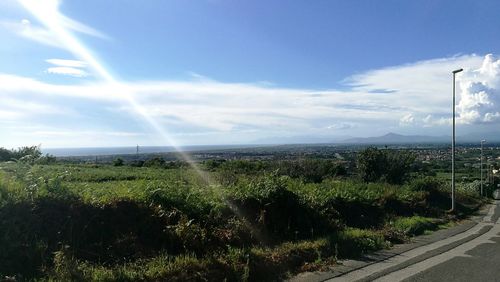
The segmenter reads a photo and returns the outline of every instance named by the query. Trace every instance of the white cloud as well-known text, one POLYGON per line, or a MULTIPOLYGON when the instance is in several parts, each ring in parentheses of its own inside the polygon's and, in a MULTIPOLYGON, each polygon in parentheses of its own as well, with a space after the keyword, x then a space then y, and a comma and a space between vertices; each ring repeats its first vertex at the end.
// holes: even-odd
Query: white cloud
POLYGON ((451 116, 450 118, 441 117, 437 118, 432 115, 429 114, 422 119, 423 124, 421 125, 424 127, 443 126, 448 126, 452 124, 452 120, 451 116))
POLYGON ((2 121, 9 120, 9 121, 13 120, 17 120, 21 118, 22 116, 22 114, 18 112, 9 110, 0 109, 0 118, 2 121))
MULTIPOLYGON (((134 104, 130 104, 130 96, 149 117, 175 136, 179 134, 187 136, 193 132, 217 132, 226 136, 246 131, 248 137, 252 134, 267 134, 271 132, 313 134, 319 129, 341 130, 350 135, 369 134, 381 128, 390 129, 398 126, 426 127, 449 126, 451 103, 451 70, 458 66, 468 69, 459 80, 464 86, 457 108, 461 124, 466 120, 482 122, 492 122, 499 119, 498 108, 496 76, 489 63, 483 64, 483 57, 471 55, 429 61, 372 71, 350 78, 353 88, 345 90, 326 90, 287 88, 251 83, 226 83, 208 79, 197 79, 190 81, 146 81, 113 83, 101 82, 87 82, 83 84, 63 85, 44 82, 30 78, 4 74, 0 74, 0 99, 18 97, 27 101, 44 101, 47 110, 26 108, 24 112, 33 112, 33 116, 45 114, 59 107, 59 99, 69 100, 76 104, 80 101, 100 105, 102 109, 113 109, 102 114, 111 117, 118 115, 127 117, 132 121, 141 119, 134 104), (480 69, 488 70, 481 74, 480 69)), ((84 66, 84 62, 68 60, 50 59, 50 63, 60 66, 84 66)), ((1 104, 0 111, 12 112, 14 108, 1 104)), ((104 121, 109 127, 113 127, 114 117, 104 121)), ((64 118, 65 112, 52 112, 64 118)), ((67 111, 78 111, 71 108, 67 111)))
POLYGON ((461 90, 459 103, 456 108, 459 116, 458 121, 464 124, 469 124, 490 123, 500 121, 500 59, 495 59, 493 55, 489 54, 484 59, 480 68, 472 68, 466 69, 460 79, 460 88, 461 90))
POLYGON ((66 67, 81 68, 87 67, 88 64, 85 62, 77 60, 59 59, 47 59, 46 62, 56 66, 66 67))
POLYGON ((145 133, 133 132, 111 131, 106 131, 74 130, 69 129, 63 130, 59 129, 57 130, 40 130, 32 131, 28 134, 40 137, 72 137, 70 138, 79 137, 91 137, 98 138, 103 136, 114 137, 132 137, 143 136, 145 133))
MULTIPOLYGON (((196 127, 229 132, 243 128, 249 129, 297 131, 318 128, 318 122, 331 124, 330 129, 361 130, 364 126, 352 126, 352 124, 377 124, 408 126, 441 126, 447 124, 451 105, 451 81, 450 70, 459 65, 474 70, 481 66, 482 57, 471 55, 429 61, 372 71, 350 78, 353 88, 345 91, 283 88, 249 83, 224 83, 208 79, 188 81, 156 81, 112 83, 88 83, 81 85, 56 85, 18 76, 0 75, 0 89, 4 92, 22 92, 50 96, 62 96, 118 103, 121 110, 133 113, 138 109, 128 103, 129 94, 151 118, 165 125, 183 124, 196 127)), ((86 65, 79 61, 51 59, 50 62, 62 65, 86 65)), ((490 111, 481 118, 485 121, 495 121, 499 116, 496 111, 490 111)), ((474 112, 460 110, 460 120, 475 119, 474 112)), ((80 75, 79 71, 66 67, 60 67, 58 73, 80 75)), ((485 107, 492 104, 482 94, 478 94, 478 102, 485 107)), ((462 94, 461 104, 465 103, 467 96, 462 94)))
POLYGON ((344 130, 351 129, 356 127, 356 124, 352 123, 344 122, 338 122, 340 123, 335 123, 328 126, 327 125, 327 129, 338 130, 344 130))
POLYGON ((0 147, 14 147, 37 144, 42 144, 42 147, 68 147, 91 146, 128 146, 139 143, 140 141, 151 137, 142 132, 128 131, 115 131, 111 129, 99 129, 91 130, 75 125, 68 127, 62 127, 56 128, 48 126, 38 125, 35 126, 31 125, 16 124, 15 126, 2 126, 3 130, 9 133, 8 137, 1 141, 0 147))
MULTIPOLYGON (((35 14, 44 16, 60 28, 72 32, 76 32, 103 39, 109 40, 110 38, 103 33, 97 30, 72 19, 62 14, 59 10, 61 3, 59 0, 19 0, 18 2, 26 8, 35 14)), ((53 47, 66 48, 58 35, 49 28, 34 24, 28 19, 22 19, 19 21, 4 21, 0 22, 0 26, 22 37, 53 47)))
POLYGON ((38 26, 33 26, 30 21, 26 19, 21 19, 23 20, 17 22, 13 21, 6 21, 0 22, 0 26, 20 36, 52 47, 56 47, 61 48, 61 46, 56 36, 46 29, 42 27, 38 26))
POLYGON ((355 90, 372 93, 381 97, 372 99, 387 103, 378 106, 391 105, 396 108, 405 109, 412 116, 406 115, 400 120, 400 126, 406 126, 409 122, 427 127, 449 125, 451 121, 451 99, 452 77, 451 70, 462 67, 466 70, 457 75, 457 90, 456 123, 461 124, 469 124, 490 123, 500 121, 500 61, 492 55, 481 56, 473 55, 463 55, 449 58, 430 60, 399 66, 370 71, 352 77, 346 80, 355 90))
POLYGON ((414 115, 410 113, 408 114, 407 114, 402 117, 401 118, 399 124, 402 126, 409 126, 414 125, 415 121, 414 115))
POLYGON ((76 77, 84 77, 88 76, 88 73, 85 71, 77 68, 69 67, 52 67, 47 69, 47 73, 53 74, 66 75, 76 77))
POLYGON ((77 60, 57 59, 48 59, 45 61, 57 67, 51 67, 46 70, 47 73, 54 74, 71 76, 76 77, 86 77, 90 74, 86 71, 81 68, 86 68, 88 64, 85 62, 77 60))

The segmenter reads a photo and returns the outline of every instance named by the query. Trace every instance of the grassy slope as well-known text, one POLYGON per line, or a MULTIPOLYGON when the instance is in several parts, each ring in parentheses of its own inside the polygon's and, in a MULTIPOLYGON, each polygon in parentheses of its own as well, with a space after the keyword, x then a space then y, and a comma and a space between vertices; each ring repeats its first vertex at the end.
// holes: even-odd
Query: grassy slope
MULTIPOLYGON (((190 169, 167 169, 74 165, 25 166, 14 164, 3 164, 0 173, 0 246, 4 247, 0 255, 0 274, 26 278, 74 280, 224 280, 273 280, 283 278, 289 273, 313 268, 332 263, 337 257, 352 257, 405 240, 410 236, 437 228, 438 222, 432 218, 444 218, 448 198, 440 190, 425 191, 425 182, 417 187, 391 185, 380 183, 367 184, 347 179, 328 179, 318 183, 306 183, 299 179, 269 174, 263 175, 220 174, 212 171, 212 177, 225 185, 208 184, 190 169)), ((478 199, 462 193, 460 199, 470 204, 478 204, 478 199)))

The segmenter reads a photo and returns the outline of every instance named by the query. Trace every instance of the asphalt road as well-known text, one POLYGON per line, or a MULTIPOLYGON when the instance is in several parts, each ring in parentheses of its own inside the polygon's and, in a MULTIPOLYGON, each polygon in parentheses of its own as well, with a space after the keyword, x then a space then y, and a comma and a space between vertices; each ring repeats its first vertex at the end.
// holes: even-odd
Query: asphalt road
POLYGON ((471 250, 467 251, 463 255, 452 257, 448 260, 432 267, 406 279, 403 281, 500 281, 500 232, 497 232, 494 237, 490 238, 490 242, 480 244, 471 250))
POLYGON ((481 212, 467 223, 447 229, 416 239, 416 245, 403 245, 399 248, 382 255, 381 259, 356 261, 346 261, 335 271, 305 274, 292 281, 305 281, 309 282, 330 281, 390 281, 443 281, 447 282, 458 281, 500 281, 500 201, 496 201, 491 205, 487 206, 481 212))
POLYGON ((480 224, 492 229, 472 240, 458 246, 445 252, 386 275, 379 278, 375 281, 478 281, 500 281, 500 207, 498 201, 493 213, 485 218, 480 224))

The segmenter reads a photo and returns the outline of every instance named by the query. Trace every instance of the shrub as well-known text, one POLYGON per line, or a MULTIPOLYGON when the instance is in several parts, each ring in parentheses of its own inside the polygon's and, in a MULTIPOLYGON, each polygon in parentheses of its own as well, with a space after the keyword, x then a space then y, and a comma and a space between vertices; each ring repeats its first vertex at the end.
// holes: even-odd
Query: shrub
POLYGON ((35 164, 44 164, 42 165, 52 164, 56 163, 57 160, 55 156, 48 154, 44 155, 46 156, 42 156, 38 158, 35 162, 35 164))
POLYGON ((360 176, 365 182, 372 182, 380 180, 384 180, 393 184, 400 184, 404 182, 410 173, 412 164, 415 160, 415 155, 409 152, 397 150, 380 150, 374 147, 370 147, 358 153, 357 163, 360 176))
POLYGON ((143 166, 145 162, 142 160, 134 160, 136 161, 132 161, 130 164, 130 166, 135 167, 141 167, 143 166))
POLYGON ((377 250, 382 249, 388 247, 388 243, 386 242, 382 233, 374 231, 354 228, 348 228, 334 235, 333 242, 335 242, 338 255, 344 257, 355 257, 368 252, 377 250))
POLYGON ((307 159, 303 160, 281 161, 275 165, 278 169, 279 174, 289 176, 293 178, 301 178, 306 182, 310 182, 319 183, 325 179, 337 176, 343 176, 347 174, 347 172, 344 166, 336 161, 331 160, 311 159, 307 159))
POLYGON ((117 158, 113 160, 113 165, 116 166, 123 166, 124 164, 124 160, 121 158, 117 158))
POLYGON ((0 148, 0 162, 3 161, 8 161, 12 159, 13 158, 12 151, 9 150, 4 148, 0 148))
POLYGON ((16 150, 12 150, 12 158, 16 159, 21 162, 32 164, 38 159, 42 156, 42 154, 40 146, 25 146, 27 147, 22 147, 16 150))
POLYGON ((164 167, 165 165, 165 161, 163 158, 159 157, 154 157, 154 158, 146 160, 143 165, 145 167, 164 167))
MULTIPOLYGON (((465 183, 459 183, 457 186, 457 190, 459 190, 461 192, 471 195, 476 195, 480 193, 481 187, 481 182, 478 180, 474 180, 473 182, 465 183)), ((483 189, 487 188, 486 187, 486 185, 484 185, 483 189)))
POLYGON ((386 151, 386 167, 385 178, 387 182, 394 184, 400 184, 404 182, 408 177, 416 158, 415 154, 407 151, 395 150, 386 151))
POLYGON ((374 147, 370 147, 362 151, 358 154, 357 161, 358 168, 360 176, 365 182, 371 182, 379 180, 382 176, 384 171, 384 167, 386 164, 385 154, 380 150, 374 147))
POLYGON ((405 235, 410 236, 419 235, 423 233, 427 230, 435 230, 437 227, 437 225, 433 219, 419 216, 412 216, 414 217, 403 218, 399 218, 395 220, 392 224, 393 228, 400 232, 404 233, 405 235))
POLYGON ((414 191, 435 192, 439 190, 443 185, 443 182, 438 179, 434 177, 427 176, 425 177, 421 177, 414 179, 410 182, 408 186, 409 186, 410 190, 414 191))

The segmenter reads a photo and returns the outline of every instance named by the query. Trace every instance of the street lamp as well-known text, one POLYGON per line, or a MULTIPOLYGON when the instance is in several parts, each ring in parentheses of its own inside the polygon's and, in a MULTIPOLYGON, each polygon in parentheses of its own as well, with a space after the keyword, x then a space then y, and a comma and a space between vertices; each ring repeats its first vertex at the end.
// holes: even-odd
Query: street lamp
POLYGON ((483 140, 480 141, 481 145, 481 160, 480 169, 481 175, 480 173, 481 177, 481 181, 480 185, 481 189, 481 196, 483 196, 483 144, 487 141, 483 139, 483 140))
POLYGON ((464 70, 461 68, 456 70, 452 71, 453 77, 453 116, 452 121, 453 119, 452 125, 453 129, 452 130, 452 189, 451 198, 452 204, 451 211, 455 211, 455 90, 456 86, 455 79, 456 74, 464 70))

